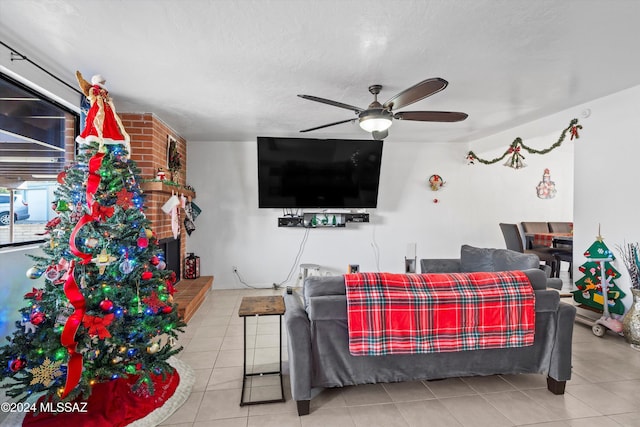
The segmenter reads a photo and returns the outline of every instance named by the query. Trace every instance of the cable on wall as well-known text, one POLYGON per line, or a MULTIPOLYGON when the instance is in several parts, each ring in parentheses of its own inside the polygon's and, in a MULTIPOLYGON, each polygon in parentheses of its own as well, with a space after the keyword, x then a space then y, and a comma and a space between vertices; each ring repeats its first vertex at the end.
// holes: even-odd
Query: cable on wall
POLYGON ((287 275, 286 279, 279 283, 273 285, 276 289, 280 288, 283 284, 288 283, 291 279, 292 274, 295 270, 296 266, 298 266, 302 255, 304 251, 305 246, 308 239, 310 228, 305 228, 305 232, 299 246, 298 252, 295 258, 288 275, 287 275))
POLYGON ((18 60, 24 60, 37 68, 45 73, 52 78, 61 83, 80 95, 83 96, 83 93, 78 89, 60 78, 44 68, 30 59, 25 55, 19 52, 15 49, 2 41, 0 41, 0 44, 12 52, 10 58, 12 62, 18 60))

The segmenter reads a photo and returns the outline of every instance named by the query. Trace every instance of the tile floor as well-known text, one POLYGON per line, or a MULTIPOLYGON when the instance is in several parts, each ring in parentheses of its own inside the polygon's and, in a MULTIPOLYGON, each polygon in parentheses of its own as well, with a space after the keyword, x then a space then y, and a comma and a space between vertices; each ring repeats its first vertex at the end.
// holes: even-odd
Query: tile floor
MULTIPOLYGON (((574 329, 573 358, 573 373, 563 396, 555 396, 546 390, 545 375, 498 376, 448 379, 441 381, 366 385, 327 390, 311 401, 311 414, 298 418, 295 402, 290 399, 288 376, 284 377, 286 402, 239 407, 242 379, 243 349, 243 324, 237 314, 242 296, 282 294, 282 290, 243 290, 213 290, 191 321, 179 342, 186 348, 179 356, 192 367, 196 374, 196 382, 189 400, 161 425, 177 427, 259 427, 364 426, 447 426, 480 427, 513 426, 578 427, 640 426, 640 352, 631 349, 622 337, 609 332, 602 338, 595 337, 588 326, 576 323, 574 329)), ((261 365, 278 359, 277 315, 249 319, 249 361, 261 365)), ((260 392, 277 392, 277 381, 265 379, 260 392)), ((285 373, 287 356, 285 343, 283 354, 285 373)))

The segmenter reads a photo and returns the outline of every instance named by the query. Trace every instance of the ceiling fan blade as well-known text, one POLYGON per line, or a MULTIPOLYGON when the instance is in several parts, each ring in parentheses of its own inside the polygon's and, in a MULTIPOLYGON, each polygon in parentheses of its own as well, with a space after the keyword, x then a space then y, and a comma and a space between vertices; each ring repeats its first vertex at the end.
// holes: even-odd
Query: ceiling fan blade
POLYGON ((448 85, 447 81, 441 78, 430 78, 419 83, 401 92, 384 103, 383 107, 392 110, 396 110, 402 108, 443 90, 448 85))
POLYGON ((460 112, 431 111, 410 111, 408 112, 399 112, 394 114, 393 118, 400 120, 424 121, 435 122, 455 122, 465 120, 468 116, 468 114, 460 112))
POLYGON ((311 128, 302 130, 299 131, 303 133, 316 130, 336 125, 349 122, 352 122, 358 119, 356 118, 352 118, 354 119, 349 119, 331 123, 311 128))
POLYGON ((373 139, 378 140, 382 140, 388 136, 388 130, 383 130, 385 131, 373 131, 372 134, 373 139))
POLYGON ((354 111, 355 113, 359 113, 365 110, 361 108, 357 107, 346 104, 331 100, 313 96, 309 95, 303 95, 299 94, 298 96, 304 99, 310 100, 342 108, 354 111))

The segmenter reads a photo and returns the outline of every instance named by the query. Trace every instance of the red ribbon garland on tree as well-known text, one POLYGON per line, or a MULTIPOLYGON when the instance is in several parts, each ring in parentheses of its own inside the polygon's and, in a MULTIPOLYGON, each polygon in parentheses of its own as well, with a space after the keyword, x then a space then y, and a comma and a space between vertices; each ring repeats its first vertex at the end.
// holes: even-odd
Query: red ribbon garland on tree
POLYGON ((76 256, 82 259, 81 264, 86 264, 90 262, 92 258, 91 254, 84 253, 77 248, 76 243, 76 236, 79 230, 86 224, 90 222, 94 219, 91 215, 85 214, 78 222, 75 226, 70 236, 69 241, 69 245, 71 253, 76 256))
MULTIPOLYGON (((82 354, 76 351, 75 335, 85 315, 85 300, 74 278, 75 262, 71 261, 64 286, 65 295, 75 309, 66 322, 60 339, 61 343, 67 350, 69 354, 67 365, 67 377, 61 397, 65 398, 79 383, 82 373, 83 363, 82 354)), ((86 224, 102 216, 101 210, 95 208, 93 197, 99 186, 102 177, 96 172, 100 169, 105 153, 96 153, 89 161, 89 175, 87 179, 87 185, 86 194, 87 204, 91 209, 93 215, 85 214, 74 227, 69 240, 70 251, 82 260, 80 264, 86 264, 91 261, 92 255, 80 251, 75 244, 77 232, 86 224)))
POLYGON ((64 326, 60 339, 61 343, 67 350, 69 354, 69 358, 67 364, 67 376, 65 385, 61 395, 62 399, 66 397, 72 389, 74 389, 79 382, 82 374, 83 363, 82 354, 76 351, 77 344, 75 340, 75 335, 85 314, 85 300, 75 280, 74 274, 75 262, 71 261, 69 269, 69 274, 64 286, 64 291, 66 296, 74 308, 74 313, 70 315, 64 326))
POLYGON ((93 196, 97 190, 99 186, 101 179, 100 175, 96 172, 100 169, 105 153, 96 153, 89 161, 89 175, 87 179, 86 200, 87 206, 91 208, 93 201, 93 196))

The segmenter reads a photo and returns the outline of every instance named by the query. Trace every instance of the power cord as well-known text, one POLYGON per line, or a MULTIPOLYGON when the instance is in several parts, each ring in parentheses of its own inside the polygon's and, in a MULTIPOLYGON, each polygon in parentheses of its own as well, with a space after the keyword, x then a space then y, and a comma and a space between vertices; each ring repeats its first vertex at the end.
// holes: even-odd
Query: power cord
POLYGON ((239 272, 237 267, 235 266, 233 266, 233 272, 234 274, 237 278, 240 283, 245 286, 254 289, 267 289, 265 288, 253 286, 247 283, 242 277, 239 272))
POLYGON ((302 239, 299 246, 298 252, 295 258, 288 275, 287 275, 286 279, 279 283, 278 284, 274 283, 274 289, 279 289, 283 285, 291 280, 291 277, 296 268, 299 264, 302 255, 304 251, 305 246, 308 239, 310 228, 306 228, 302 239))
MULTIPOLYGON (((308 239, 309 232, 310 228, 306 228, 301 242, 297 253, 292 266, 286 279, 279 283, 273 283, 272 287, 276 290, 280 289, 284 284, 289 282, 294 271, 295 271, 295 267, 299 264, 300 259, 304 251, 305 246, 308 239)), ((232 267, 234 275, 235 275, 240 283, 245 286, 254 289, 268 289, 268 287, 258 287, 251 285, 244 280, 240 274, 238 268, 235 266, 232 267)))

